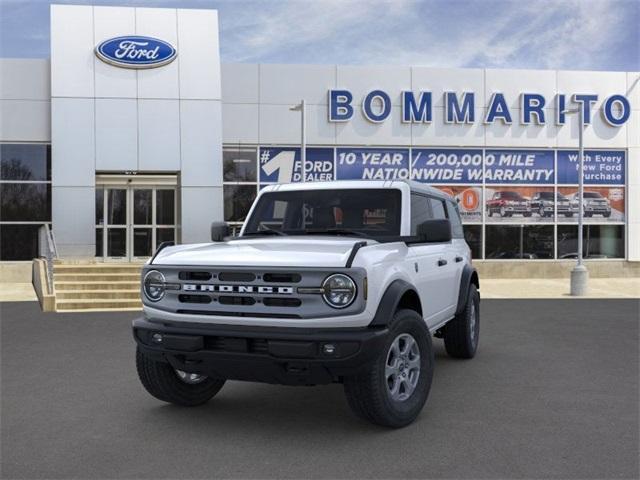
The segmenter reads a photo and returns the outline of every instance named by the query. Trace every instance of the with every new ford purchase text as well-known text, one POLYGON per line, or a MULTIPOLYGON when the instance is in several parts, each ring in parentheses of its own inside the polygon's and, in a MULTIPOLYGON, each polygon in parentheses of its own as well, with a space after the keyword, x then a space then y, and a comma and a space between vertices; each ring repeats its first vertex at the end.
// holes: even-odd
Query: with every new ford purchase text
POLYGON ((144 315, 132 324, 137 347, 137 369, 141 382, 150 394, 163 401, 186 406, 203 405, 219 391, 227 379, 292 385, 343 384, 349 405, 357 415, 378 425, 404 427, 418 416, 428 396, 434 370, 433 336, 443 339, 447 354, 457 358, 472 358, 476 353, 479 335, 479 279, 471 261, 470 249, 465 242, 457 202, 443 192, 420 184, 398 181, 341 181, 272 185, 260 190, 238 237, 229 237, 228 225, 216 222, 211 229, 212 243, 174 246, 162 245, 141 271, 144 315))

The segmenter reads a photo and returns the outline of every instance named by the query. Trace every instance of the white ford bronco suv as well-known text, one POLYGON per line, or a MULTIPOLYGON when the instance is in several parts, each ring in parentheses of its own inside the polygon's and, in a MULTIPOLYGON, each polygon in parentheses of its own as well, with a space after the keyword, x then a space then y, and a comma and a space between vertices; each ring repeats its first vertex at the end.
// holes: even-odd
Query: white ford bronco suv
POLYGON ((215 223, 211 226, 212 243, 161 247, 143 268, 141 292, 145 315, 132 323, 137 349, 137 370, 142 384, 156 399, 191 407, 209 401, 228 379, 296 385, 343 383, 348 403, 357 415, 377 424, 392 427, 404 427, 417 417, 427 398, 433 377, 434 357, 431 336, 442 338, 449 356, 471 359, 477 350, 479 331, 479 280, 466 244, 456 201, 443 193, 427 186, 399 181, 342 181, 274 185, 261 189, 238 236, 230 238, 227 224, 215 223))

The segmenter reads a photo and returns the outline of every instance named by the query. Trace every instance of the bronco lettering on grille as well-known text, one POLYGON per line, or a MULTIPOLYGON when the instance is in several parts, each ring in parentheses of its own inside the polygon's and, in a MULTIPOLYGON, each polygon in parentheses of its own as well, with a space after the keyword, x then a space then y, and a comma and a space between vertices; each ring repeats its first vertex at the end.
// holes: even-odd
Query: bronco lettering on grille
POLYGON ((263 286, 241 285, 223 285, 201 284, 183 284, 183 291, 204 292, 233 293, 246 293, 269 294, 277 294, 288 295, 293 294, 293 287, 283 286, 263 286))

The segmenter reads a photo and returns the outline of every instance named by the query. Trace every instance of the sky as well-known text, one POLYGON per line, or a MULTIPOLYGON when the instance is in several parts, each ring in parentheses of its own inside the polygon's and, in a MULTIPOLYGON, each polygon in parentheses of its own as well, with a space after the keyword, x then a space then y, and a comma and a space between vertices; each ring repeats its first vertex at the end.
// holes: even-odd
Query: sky
POLYGON ((221 56, 223 62, 336 64, 373 65, 381 64, 450 67, 510 68, 639 71, 640 67, 640 0, 257 0, 55 0, 0 0, 0 57, 22 57, 45 58, 49 56, 49 3, 194 8, 214 8, 219 10, 221 56))

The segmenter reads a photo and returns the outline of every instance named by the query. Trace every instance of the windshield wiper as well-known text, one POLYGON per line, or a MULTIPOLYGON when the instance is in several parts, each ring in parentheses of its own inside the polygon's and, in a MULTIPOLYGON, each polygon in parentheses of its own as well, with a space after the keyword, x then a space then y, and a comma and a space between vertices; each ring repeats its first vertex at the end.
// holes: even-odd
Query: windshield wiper
POLYGON ((321 234, 334 235, 350 235, 359 237, 364 238, 370 238, 370 236, 362 232, 357 231, 349 229, 339 228, 329 228, 327 229, 305 229, 304 232, 306 234, 316 234, 323 235, 321 234))

